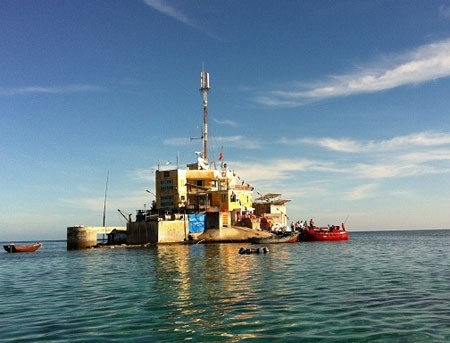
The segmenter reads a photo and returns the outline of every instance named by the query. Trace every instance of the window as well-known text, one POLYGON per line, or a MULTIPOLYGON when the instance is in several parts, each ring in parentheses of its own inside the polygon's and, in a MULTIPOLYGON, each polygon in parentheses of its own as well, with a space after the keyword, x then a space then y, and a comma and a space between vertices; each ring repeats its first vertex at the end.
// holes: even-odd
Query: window
POLYGON ((173 197, 171 196, 161 196, 161 207, 172 207, 174 206, 173 197))
POLYGON ((161 183, 161 192, 171 192, 173 189, 173 185, 172 180, 168 179, 170 180, 162 180, 161 183))

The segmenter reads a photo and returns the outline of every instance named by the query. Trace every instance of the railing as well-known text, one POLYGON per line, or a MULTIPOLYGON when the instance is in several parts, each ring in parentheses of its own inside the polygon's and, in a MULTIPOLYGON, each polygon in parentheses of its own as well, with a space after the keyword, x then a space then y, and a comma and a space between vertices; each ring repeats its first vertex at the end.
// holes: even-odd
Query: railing
POLYGON ((249 190, 251 191, 255 188, 247 184, 243 184, 245 185, 238 185, 230 186, 230 189, 243 190, 249 190))

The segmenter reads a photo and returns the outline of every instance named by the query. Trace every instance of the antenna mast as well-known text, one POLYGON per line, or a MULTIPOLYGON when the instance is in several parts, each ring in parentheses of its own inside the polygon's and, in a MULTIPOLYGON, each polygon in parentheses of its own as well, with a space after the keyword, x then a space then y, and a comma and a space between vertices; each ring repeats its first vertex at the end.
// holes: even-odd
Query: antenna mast
POLYGON ((209 73, 208 73, 203 70, 201 73, 201 84, 200 91, 202 92, 203 100, 203 133, 202 137, 203 141, 203 156, 202 156, 206 161, 208 158, 208 132, 207 128, 208 120, 207 98, 208 92, 210 88, 209 81, 209 73))
POLYGON ((109 170, 108 170, 105 189, 103 212, 103 227, 105 227, 106 210, 107 192, 108 188, 109 174, 109 170))

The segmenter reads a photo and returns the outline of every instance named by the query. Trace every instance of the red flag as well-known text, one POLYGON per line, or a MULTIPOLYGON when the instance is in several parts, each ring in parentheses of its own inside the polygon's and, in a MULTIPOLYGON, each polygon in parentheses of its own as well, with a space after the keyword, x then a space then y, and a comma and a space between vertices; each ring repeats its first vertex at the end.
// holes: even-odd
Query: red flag
POLYGON ((222 161, 223 159, 223 154, 224 153, 220 152, 219 157, 219 161, 222 161))

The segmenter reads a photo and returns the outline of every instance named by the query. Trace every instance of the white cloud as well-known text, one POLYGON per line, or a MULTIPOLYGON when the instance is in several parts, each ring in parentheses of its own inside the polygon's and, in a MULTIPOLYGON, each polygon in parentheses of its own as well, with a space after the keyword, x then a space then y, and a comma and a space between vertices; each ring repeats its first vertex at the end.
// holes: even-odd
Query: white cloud
POLYGON ((407 161, 412 161, 416 163, 424 163, 432 161, 450 161, 450 150, 446 149, 436 149, 438 150, 426 151, 421 151, 411 152, 404 154, 399 157, 402 161, 409 162, 407 161))
POLYGON ((383 152, 403 149, 435 147, 436 146, 450 145, 450 133, 430 132, 421 132, 408 135, 400 136, 387 140, 379 140, 357 141, 353 139, 346 138, 338 139, 326 137, 324 138, 305 138, 294 140, 284 138, 279 143, 299 144, 303 143, 317 146, 334 151, 351 153, 372 152, 383 152))
POLYGON ((237 170, 241 177, 246 180, 256 181, 277 180, 291 178, 295 175, 296 172, 333 172, 340 173, 334 162, 321 161, 304 159, 281 159, 267 160, 269 159, 259 162, 254 161, 238 162, 230 162, 230 167, 237 170))
POLYGON ((422 132, 413 134, 395 137, 387 140, 380 140, 360 141, 352 139, 316 138, 299 139, 295 141, 284 139, 280 143, 289 142, 289 144, 310 144, 336 152, 345 154, 345 163, 338 154, 333 154, 332 159, 323 160, 291 159, 267 160, 263 163, 240 163, 236 170, 244 170, 250 180, 261 180, 294 178, 299 173, 312 173, 320 179, 327 178, 336 178, 340 175, 348 179, 363 179, 374 180, 429 175, 446 174, 450 173, 450 133, 422 132))
POLYGON ((326 98, 348 96, 356 94, 378 92, 402 86, 417 84, 450 76, 450 38, 420 47, 412 51, 382 59, 367 67, 358 69, 354 73, 331 76, 325 81, 320 81, 309 84, 304 84, 291 91, 292 86, 287 90, 274 90, 258 96, 255 101, 270 106, 299 106, 305 103, 326 98))
POLYGON ((227 119, 221 120, 213 118, 213 121, 217 123, 217 124, 224 125, 232 127, 238 127, 238 123, 234 121, 227 119))
POLYGON ((46 86, 48 87, 40 86, 30 86, 18 88, 0 89, 0 95, 16 95, 39 94, 62 94, 71 93, 94 92, 104 91, 102 87, 94 85, 65 85, 63 86, 46 86))
POLYGON ((365 150, 364 146, 361 143, 354 140, 345 138, 341 139, 329 138, 300 138, 296 140, 281 139, 280 143, 295 144, 301 144, 305 143, 306 144, 318 146, 329 150, 343 152, 348 152, 350 153, 355 152, 359 152, 365 150))
MULTIPOLYGON (((199 23, 204 23, 205 18, 203 16, 201 20, 196 20, 189 15, 184 11, 183 11, 164 0, 144 0, 144 3, 159 12, 181 23, 198 30, 204 33, 210 37, 216 39, 221 39, 217 36, 208 29, 206 25, 202 25, 199 23)), ((198 7, 195 12, 198 18, 205 15, 199 12, 202 7, 198 7)), ((187 6, 192 6, 192 2, 185 1, 181 1, 180 4, 187 6)))
POLYGON ((215 140, 221 144, 231 148, 236 147, 236 148, 245 149, 252 149, 250 150, 262 148, 261 147, 261 142, 257 139, 250 139, 249 137, 245 137, 240 135, 237 135, 233 136, 219 136, 215 137, 215 140))
POLYGON ((450 166, 439 166, 431 164, 426 165, 419 162, 417 163, 403 164, 400 158, 396 163, 388 164, 377 162, 362 164, 357 164, 348 172, 353 172, 353 176, 358 178, 375 179, 379 179, 413 177, 431 175, 446 174, 450 173, 450 166))
POLYGON ((360 200, 369 198, 373 196, 374 196, 376 188, 378 187, 377 184, 370 183, 370 184, 361 185, 347 191, 342 197, 346 200, 360 200))
POLYGON ((184 13, 178 9, 170 5, 164 0, 143 0, 147 5, 160 12, 182 23, 192 27, 197 28, 196 23, 184 13))
POLYGON ((155 177, 154 174, 154 169, 158 168, 156 166, 153 170, 151 169, 138 169, 133 172, 132 178, 135 179, 142 181, 151 182, 153 182, 155 177))

